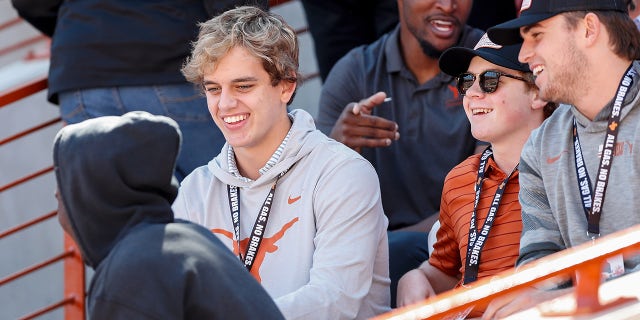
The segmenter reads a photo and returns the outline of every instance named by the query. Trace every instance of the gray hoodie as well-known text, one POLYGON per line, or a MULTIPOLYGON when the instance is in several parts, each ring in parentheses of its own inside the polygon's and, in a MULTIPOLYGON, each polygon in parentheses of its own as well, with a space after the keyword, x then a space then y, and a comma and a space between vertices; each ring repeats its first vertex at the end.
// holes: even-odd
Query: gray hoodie
POLYGON ((276 178, 282 171, 290 170, 278 181, 267 224, 251 273, 259 280, 273 298, 287 319, 362 319, 369 318, 389 310, 390 301, 388 263, 387 220, 382 209, 378 179, 371 164, 350 148, 329 138, 316 129, 311 115, 301 109, 290 112, 293 123, 289 133, 290 137, 277 162, 253 182, 229 174, 228 143, 223 147, 222 152, 207 165, 197 169, 183 180, 178 197, 173 206, 176 216, 202 224, 216 234, 237 256, 239 243, 244 252, 260 209, 276 178), (227 189, 227 185, 239 186, 240 239, 235 239, 227 189))
MULTIPOLYGON (((580 113, 574 106, 562 105, 537 129, 533 131, 523 149, 520 164, 520 188, 519 199, 522 206, 523 231, 520 244, 520 252, 517 264, 521 265, 565 249, 591 241, 587 234, 587 223, 577 178, 572 129, 573 118, 577 119, 577 129, 587 171, 591 179, 591 184, 595 183, 610 112, 613 105, 613 98, 596 116, 593 122, 580 113)), ((640 62, 634 61, 633 66, 637 73, 633 78, 633 83, 623 103, 619 131, 614 151, 608 186, 600 220, 600 231, 602 236, 608 235, 640 223, 640 198, 637 193, 640 188, 640 158, 636 146, 640 144, 640 94, 640 62)), ((640 264, 640 257, 636 256, 625 260, 625 266, 627 270, 633 269, 640 264)))

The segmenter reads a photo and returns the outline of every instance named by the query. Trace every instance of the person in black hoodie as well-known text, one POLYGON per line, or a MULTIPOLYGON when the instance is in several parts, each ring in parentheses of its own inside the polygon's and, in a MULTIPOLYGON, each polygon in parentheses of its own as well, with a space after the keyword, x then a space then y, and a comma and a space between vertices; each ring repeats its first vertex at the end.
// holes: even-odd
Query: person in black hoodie
POLYGON ((254 4, 264 8, 268 7, 268 0, 162 0, 142 1, 120 0, 85 0, 81 1, 49 0, 12 0, 12 5, 21 17, 51 39, 51 57, 48 79, 48 100, 53 103, 59 103, 61 116, 66 123, 75 123, 91 118, 110 115, 121 115, 127 112, 140 110, 169 117, 178 122, 184 137, 182 148, 176 167, 176 177, 181 180, 198 166, 204 165, 215 156, 225 142, 224 136, 215 125, 206 107, 206 101, 200 90, 185 80, 180 71, 185 59, 190 53, 190 44, 197 38, 198 24, 226 10, 242 4, 254 4))
POLYGON ((92 319, 283 319, 282 315, 268 294, 240 263, 238 259, 208 230, 193 223, 174 219, 171 205, 177 194, 178 186, 173 171, 181 143, 181 134, 175 121, 163 116, 158 116, 143 112, 131 112, 121 116, 100 117, 62 128, 54 140, 53 157, 57 182, 58 216, 63 229, 74 239, 80 248, 85 264, 95 270, 88 294, 88 315, 92 319))

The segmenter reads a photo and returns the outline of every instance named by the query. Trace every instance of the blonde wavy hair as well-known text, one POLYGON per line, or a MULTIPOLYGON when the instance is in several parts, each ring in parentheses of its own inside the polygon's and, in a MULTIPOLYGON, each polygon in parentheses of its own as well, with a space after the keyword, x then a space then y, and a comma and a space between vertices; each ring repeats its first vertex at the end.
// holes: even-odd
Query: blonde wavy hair
POLYGON ((294 30, 287 24, 281 16, 252 6, 243 6, 225 12, 205 22, 199 24, 200 29, 198 38, 192 45, 192 55, 188 57, 181 70, 187 80, 202 87, 204 77, 204 73, 207 68, 215 68, 217 62, 221 59, 234 47, 242 47, 261 60, 264 68, 270 77, 273 87, 282 81, 297 83, 299 78, 298 70, 299 66, 299 49, 297 37, 294 30))

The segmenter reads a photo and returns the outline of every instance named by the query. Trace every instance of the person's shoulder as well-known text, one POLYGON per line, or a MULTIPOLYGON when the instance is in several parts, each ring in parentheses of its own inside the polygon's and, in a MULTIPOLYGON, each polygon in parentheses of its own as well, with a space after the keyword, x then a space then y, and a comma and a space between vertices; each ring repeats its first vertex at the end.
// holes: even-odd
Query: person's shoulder
POLYGON ((398 31, 397 32, 398 27, 397 27, 386 33, 381 35, 379 38, 368 44, 361 45, 351 50, 351 51, 358 50, 362 52, 370 54, 370 53, 374 53, 379 52, 384 49, 387 42, 392 38, 396 38, 398 31))
POLYGON ((528 139, 523 148, 521 156, 521 162, 525 162, 529 167, 536 163, 544 164, 544 161, 538 161, 544 156, 553 158, 557 155, 571 149, 572 140, 571 135, 572 125, 574 116, 571 105, 560 104, 550 117, 546 119, 539 127, 532 130, 528 139))
POLYGON ((225 247, 213 233, 202 225, 189 221, 181 219, 175 219, 174 222, 167 224, 165 232, 166 238, 170 238, 177 242, 179 241, 177 250, 194 251, 202 251, 197 248, 205 247, 211 247, 213 246, 223 248, 225 247))
POLYGON ((108 269, 107 273, 111 281, 118 279, 135 276, 143 276, 134 270, 144 270, 158 263, 162 258, 162 252, 154 249, 158 243, 164 243, 165 234, 167 223, 142 223, 122 233, 126 233, 117 243, 110 252, 108 256, 100 263, 99 268, 108 269))
POLYGON ((358 61, 363 60, 367 61, 370 60, 376 60, 379 55, 383 54, 387 43, 393 36, 396 29, 384 34, 373 42, 368 44, 364 44, 353 48, 341 59, 350 60, 354 60, 358 61))
POLYGON ((339 161, 357 160, 358 161, 363 160, 367 161, 357 152, 343 144, 327 136, 320 132, 316 133, 322 135, 319 145, 320 148, 317 148, 316 151, 324 153, 324 155, 332 159, 339 161))
POLYGON ((211 254, 206 252, 217 251, 223 252, 228 251, 215 235, 202 226, 188 221, 177 219, 173 222, 165 223, 150 223, 141 228, 136 228, 119 243, 100 266, 104 270, 103 274, 107 275, 106 281, 112 282, 114 291, 118 287, 125 288, 132 279, 138 279, 135 281, 151 281, 155 283, 161 283, 166 278, 176 279, 185 270, 181 268, 186 260, 199 261, 209 260, 211 254))
POLYGON ((296 150, 295 144, 299 144, 298 157, 303 154, 301 161, 307 162, 310 161, 314 163, 321 162, 323 167, 338 167, 343 166, 347 163, 352 162, 362 165, 363 161, 373 168, 367 160, 354 150, 339 142, 329 137, 321 131, 316 129, 313 124, 314 122, 313 118, 305 110, 295 110, 290 113, 294 116, 293 134, 288 143, 292 145, 292 150, 296 150))
POLYGON ((549 118, 545 119, 541 125, 537 128, 533 130, 530 136, 532 140, 541 139, 550 134, 554 136, 562 134, 572 126, 573 117, 572 106, 564 104, 560 104, 552 114, 549 118))
POLYGON ((357 152, 341 143, 330 138, 318 131, 317 134, 321 135, 320 140, 309 155, 309 160, 315 163, 314 167, 322 167, 321 172, 336 174, 339 176, 344 176, 344 180, 361 179, 372 179, 377 181, 378 178, 374 167, 370 162, 357 152))
POLYGON ((218 158, 215 158, 208 163, 208 164, 200 166, 195 169, 189 174, 184 178, 180 185, 181 188, 188 185, 194 185, 207 184, 211 182, 214 178, 214 171, 216 166, 218 166, 218 158))
POLYGON ((139 228, 126 237, 119 254, 128 256, 135 255, 139 258, 131 258, 131 260, 137 260, 137 264, 151 264, 162 256, 166 258, 173 257, 175 258, 183 256, 196 256, 198 251, 202 252, 202 248, 206 248, 210 249, 215 246, 222 248, 226 248, 224 246, 214 234, 202 225, 189 221, 177 218, 171 222, 146 224, 143 228, 139 228), (153 248, 153 243, 164 243, 163 248, 157 254, 153 254, 153 251, 147 252, 141 252, 140 248, 153 248))
POLYGON ((358 166, 365 167, 373 169, 373 167, 368 160, 367 160, 360 154, 342 143, 330 138, 323 134, 322 140, 314 150, 318 154, 313 158, 323 159, 327 160, 327 164, 338 168, 344 167, 350 163, 356 164, 358 166))

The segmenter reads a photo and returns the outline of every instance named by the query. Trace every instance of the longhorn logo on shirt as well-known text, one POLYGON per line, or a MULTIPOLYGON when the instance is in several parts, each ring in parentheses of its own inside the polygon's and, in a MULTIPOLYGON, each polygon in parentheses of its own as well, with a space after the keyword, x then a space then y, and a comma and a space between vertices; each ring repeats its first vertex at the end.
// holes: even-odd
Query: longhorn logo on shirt
MULTIPOLYGON (((277 232, 271 237, 263 237, 258 250, 256 256, 253 266, 250 272, 257 280, 259 282, 261 282, 260 269, 267 253, 273 253, 278 250, 278 246, 276 244, 284 235, 289 228, 300 219, 296 217, 287 223, 277 232)), ((222 229, 211 229, 212 233, 224 236, 232 240, 233 246, 233 251, 234 255, 238 256, 240 251, 244 253, 245 252, 250 239, 249 237, 245 238, 240 241, 240 248, 238 248, 238 242, 233 240, 233 232, 222 229)))

